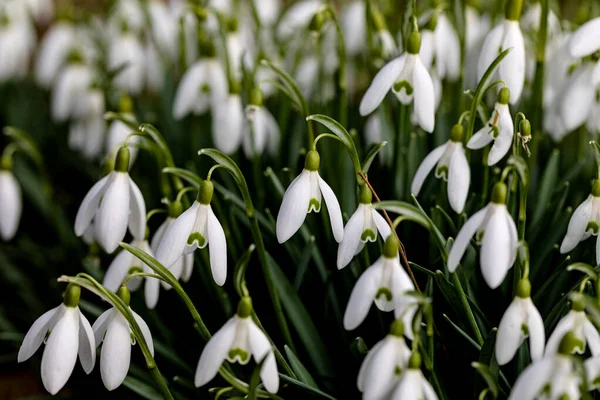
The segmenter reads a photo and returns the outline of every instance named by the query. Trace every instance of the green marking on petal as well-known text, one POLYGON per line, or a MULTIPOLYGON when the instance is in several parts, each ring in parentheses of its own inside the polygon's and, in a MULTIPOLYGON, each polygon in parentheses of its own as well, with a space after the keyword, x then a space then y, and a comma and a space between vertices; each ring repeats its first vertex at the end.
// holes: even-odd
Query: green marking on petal
POLYGON ((311 198, 309 203, 308 210, 307 212, 309 213, 313 211, 315 212, 319 212, 321 207, 321 206, 320 202, 316 199, 315 198, 311 198))
POLYGON ((401 366, 400 365, 396 365, 394 372, 395 375, 397 376, 401 375, 401 374, 403 370, 401 366))
POLYGON ((372 230, 367 228, 367 229, 364 230, 361 236, 361 241, 364 242, 370 241, 373 242, 376 240, 376 233, 372 230))
POLYGON ((202 93, 210 93, 211 91, 210 85, 206 83, 202 85, 200 89, 202 93))
POLYGON ((586 232, 590 232, 594 235, 598 235, 599 229, 600 231, 600 226, 594 221, 589 221, 586 227, 586 232))
POLYGON ((43 343, 46 344, 47 344, 47 341, 50 336, 52 330, 48 330, 44 338, 43 343))
POLYGON ((596 387, 600 386, 600 374, 599 376, 595 377, 592 382, 592 386, 595 387, 596 387))
POLYGON ((206 243, 206 239, 203 236, 203 235, 198 232, 194 232, 188 237, 187 244, 192 246, 194 242, 197 242, 198 247, 202 248, 203 247, 204 247, 206 243))
POLYGON ((442 178, 446 181, 448 180, 448 176, 449 170, 448 166, 444 165, 440 165, 436 170, 436 172, 435 174, 436 178, 442 178))
POLYGON ((476 232, 475 239, 478 244, 482 243, 481 242, 484 234, 484 232, 483 230, 476 232))
POLYGON ((527 337, 529 336, 529 330, 527 325, 526 324, 522 324, 521 326, 521 330, 524 336, 527 337))
POLYGON ((559 399, 560 400, 570 400, 570 397, 566 394, 562 394, 559 399))
POLYGON ((246 363, 249 359, 249 353, 239 348, 234 348, 229 351, 228 355, 228 359, 233 362, 237 358, 242 363, 246 363))
POLYGON ((540 392, 540 397, 546 397, 550 395, 551 389, 551 385, 549 382, 545 384, 540 392))
POLYGON ((393 297, 392 293, 391 292, 388 288, 382 287, 380 287, 377 292, 375 296, 376 300, 377 299, 381 296, 383 296, 385 297, 387 301, 392 301, 393 297))
POLYGON ((499 127, 496 125, 492 125, 491 128, 490 135, 495 139, 499 136, 500 132, 499 127))
POLYGON ((394 92, 400 93, 402 89, 404 89, 406 93, 408 96, 412 95, 414 90, 411 84, 407 81, 406 82, 405 80, 394 83, 393 88, 394 92))

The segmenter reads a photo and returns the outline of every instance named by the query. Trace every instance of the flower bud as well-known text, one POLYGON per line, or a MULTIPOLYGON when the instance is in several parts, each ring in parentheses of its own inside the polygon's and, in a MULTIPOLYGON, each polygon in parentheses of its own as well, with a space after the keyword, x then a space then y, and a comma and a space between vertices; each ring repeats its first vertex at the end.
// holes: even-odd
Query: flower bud
POLYGON ((81 290, 80 286, 72 283, 70 283, 65 290, 64 294, 64 298, 63 302, 65 306, 70 307, 77 307, 79 302, 81 290))
POLYGON ((309 30, 314 33, 320 33, 323 27, 327 21, 328 19, 328 13, 326 9, 323 9, 316 13, 311 20, 309 26, 309 30))
POLYGON ((524 119, 520 121, 519 126, 519 131, 522 137, 531 137, 531 125, 529 120, 525 119, 524 119))
POLYGON ((249 296, 245 296, 244 295, 238 304, 237 313, 238 317, 242 318, 246 318, 250 316, 251 315, 253 310, 252 301, 250 297, 249 296))
POLYGON ((497 182, 494 186, 492 193, 491 200, 493 203, 498 204, 505 204, 507 195, 507 185, 502 182, 497 182))
POLYGON ((207 205, 211 202, 213 195, 214 191, 214 187, 213 183, 209 180, 205 180, 201 182, 199 187, 197 197, 197 201, 201 204, 207 205))
POLYGON ((320 156, 318 152, 314 150, 310 150, 307 154, 305 161, 305 169, 309 171, 318 171, 320 164, 320 156))
POLYGON ((127 172, 128 170, 130 158, 130 152, 127 146, 123 146, 118 150, 115 161, 114 170, 118 172, 127 172))

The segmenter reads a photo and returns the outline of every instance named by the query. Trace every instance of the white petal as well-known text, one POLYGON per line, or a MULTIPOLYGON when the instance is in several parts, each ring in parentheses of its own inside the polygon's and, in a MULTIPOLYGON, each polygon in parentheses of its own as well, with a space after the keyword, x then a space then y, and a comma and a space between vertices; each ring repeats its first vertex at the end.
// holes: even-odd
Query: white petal
POLYGON ((490 128, 488 124, 485 125, 475 133, 467 143, 467 148, 475 150, 476 149, 480 149, 484 147, 493 141, 493 137, 490 134, 490 128))
POLYGON ((488 166, 494 165, 498 162, 508 153, 511 148, 513 142, 512 125, 511 126, 510 133, 508 130, 502 129, 498 137, 495 139, 494 144, 491 148, 488 155, 488 166))
POLYGON ((579 29, 577 29, 570 38, 568 47, 571 57, 578 58, 587 56, 600 49, 600 41, 598 41, 598 37, 600 37, 600 18, 595 18, 583 24, 579 29))
POLYGON ((425 400, 438 400, 438 397, 435 391, 432 386, 425 378, 421 379, 421 389, 425 400))
POLYGON ((41 369, 41 376, 43 384, 47 391, 54 395, 65 385, 71 374, 75 365, 77 359, 79 338, 79 308, 67 307, 62 316, 53 327, 46 344, 42 358, 41 369))
POLYGON ((23 342, 19 350, 17 359, 19 363, 27 360, 35 353, 42 343, 46 336, 48 330, 52 328, 52 324, 54 323, 54 319, 57 313, 61 311, 62 304, 42 314, 33 324, 28 331, 23 340, 23 342))
POLYGON ((191 277, 192 272, 193 274, 194 264, 194 258, 193 254, 187 254, 182 256, 184 260, 183 265, 183 272, 182 270, 181 280, 184 282, 188 282, 191 277))
POLYGON ((36 81, 42 86, 47 88, 51 85, 58 73, 61 67, 67 58, 69 50, 72 45, 74 37, 74 29, 70 23, 57 22, 50 27, 43 38, 39 48, 35 70, 36 81))
POLYGON ((251 351, 256 362, 259 362, 266 357, 260 372, 261 379, 267 390, 271 393, 275 393, 278 391, 279 383, 279 379, 276 362, 270 342, 262 331, 252 322, 249 325, 248 337, 251 351))
POLYGON ((404 400, 413 399, 415 400, 423 398, 421 391, 421 381, 420 370, 410 369, 404 371, 403 375, 398 385, 392 394, 390 398, 392 400, 404 400))
POLYGON ((449 253, 447 264, 448 269, 451 273, 455 271, 472 237, 480 227, 484 221, 489 206, 486 206, 468 219, 459 232, 449 253))
POLYGON ((440 71, 440 76, 445 77, 451 81, 456 81, 459 77, 461 65, 461 57, 460 40, 456 31, 450 22, 446 15, 442 14, 438 16, 438 21, 435 32, 436 36, 435 46, 438 57, 442 59, 438 61, 437 67, 439 70, 441 65, 445 67, 445 71, 440 71))
POLYGON ((488 68, 497 56, 498 56, 504 34, 504 25, 501 23, 496 26, 489 32, 484 41, 478 61, 477 68, 477 81, 480 81, 488 68))
POLYGON ((123 249, 119 253, 111 263, 107 270, 102 283, 107 289, 113 292, 117 291, 127 276, 134 260, 134 256, 128 251, 123 249))
POLYGON ((244 117, 241 99, 240 95, 229 95, 228 99, 220 106, 215 107, 213 114, 215 120, 212 125, 212 137, 216 148, 227 154, 232 154, 238 149, 242 138, 242 125, 244 122, 244 117))
MULTIPOLYGON (((144 291, 144 295, 147 308, 152 309, 156 307, 158 300, 160 292, 160 280, 151 278, 145 279, 144 291)), ((146 270, 145 270, 145 272, 151 272, 146 270)))
POLYGON ((523 339, 522 326, 527 323, 526 319, 527 315, 527 310, 523 303, 526 300, 516 297, 511 303, 505 312, 499 324, 495 345, 495 355, 499 365, 505 365, 511 360, 522 343, 523 339))
POLYGON ((577 317, 577 312, 571 311, 560 320, 554 329, 547 341, 545 351, 545 356, 547 357, 558 352, 558 348, 561 341, 565 334, 573 329, 575 325, 575 321, 577 317))
POLYGON ((152 336, 149 328, 145 321, 138 314, 132 310, 130 310, 132 313, 143 335, 150 352, 153 357, 154 355, 154 348, 152 336))
POLYGON ((337 268, 341 270, 343 268, 352 260, 359 245, 364 226, 364 204, 360 204, 346 225, 344 232, 343 239, 339 245, 337 256, 337 268))
POLYGON ((542 358, 544 353, 545 335, 545 330, 543 320, 539 312, 533 303, 530 298, 527 301, 527 314, 528 312, 527 324, 529 332, 529 341, 530 353, 532 361, 536 361, 542 358))
POLYGON ((590 389, 594 388, 597 389, 599 384, 593 382, 597 382, 600 375, 600 357, 596 356, 597 357, 591 357, 585 360, 584 364, 587 380, 590 385, 590 389))
POLYGON ((388 63, 377 73, 362 99, 359 107, 359 111, 362 116, 366 116, 375 110, 383 100, 392 87, 396 80, 399 76, 404 66, 406 55, 403 55, 394 59, 388 63))
POLYGON ((595 92, 594 87, 591 83, 592 65, 588 63, 584 63, 569 79, 567 84, 567 88, 563 93, 563 97, 560 103, 560 116, 567 131, 575 130, 585 122, 589 114, 595 99, 595 92))
POLYGON ((90 374, 94 367, 96 358, 96 346, 94 333, 88 321, 83 314, 79 310, 79 347, 78 352, 80 361, 85 373, 90 374))
POLYGON ((92 329, 94 333, 96 346, 99 346, 103 340, 109 323, 111 322, 115 315, 118 311, 114 307, 107 310, 100 315, 96 320, 92 326, 92 329))
POLYGON ((278 122, 274 117, 269 110, 262 106, 261 111, 261 116, 267 136, 267 149, 270 155, 274 157, 278 154, 280 143, 281 134, 278 122))
POLYGON ((382 238, 386 238, 391 234, 391 230, 390 226, 383 216, 377 211, 373 209, 372 211, 372 215, 375 222, 375 224, 382 238))
POLYGON ((203 349, 195 374, 194 385, 197 387, 203 386, 215 377, 221 365, 227 356, 235 336, 237 321, 235 315, 218 331, 212 337, 203 349))
POLYGON ((168 217, 159 227, 155 232, 150 243, 150 246, 154 254, 156 254, 161 241, 169 227, 173 223, 176 218, 168 217))
POLYGON ((513 265, 510 264, 511 258, 511 249, 512 243, 508 224, 503 211, 499 210, 492 213, 486 225, 482 240, 480 257, 481 271, 485 281, 491 289, 495 289, 501 284, 505 277, 509 268, 513 265))
POLYGON ((550 382, 550 377, 555 361, 553 357, 547 357, 531 364, 520 374, 515 383, 509 396, 509 400, 534 400, 546 383, 550 382))
POLYGON ((417 170, 413 179, 411 186, 411 192, 416 196, 418 195, 426 178, 441 158, 445 151, 449 143, 445 143, 431 151, 423 160, 417 170))
POLYGON ((175 119, 181 119, 197 107, 195 103, 198 99, 202 84, 206 79, 206 66, 204 62, 199 61, 187 70, 181 80, 176 93, 173 103, 173 115, 175 119))
POLYGON ((359 326, 363 321, 368 313, 374 298, 380 286, 383 259, 383 255, 371 266, 365 270, 356 283, 351 293, 344 316, 344 328, 347 330, 352 330, 359 326))
POLYGON ((213 277, 218 286, 222 286, 225 282, 227 274, 227 251, 225 234, 220 223, 209 206, 208 207, 208 218, 207 227, 208 243, 210 255, 210 265, 213 277))
POLYGON ((414 95, 414 110, 419 126, 424 130, 429 133, 433 132, 435 124, 435 96, 433 84, 431 77, 424 66, 419 57, 417 57, 415 63, 413 73, 414 95))
POLYGON ((450 160, 447 193, 448 191, 448 198, 451 208, 457 213, 462 213, 468 194, 471 175, 469 165, 461 145, 459 144, 460 147, 454 152, 450 160))
POLYGON ((592 212, 593 198, 590 194, 585 201, 579 205, 572 215, 568 226, 566 235, 561 244, 560 251, 562 254, 573 250, 582 239, 588 224, 591 218, 592 212))
POLYGON ((373 362, 378 357, 376 357, 379 351, 387 342, 387 336, 378 342, 369 350, 360 367, 357 379, 357 386, 360 392, 364 392, 365 384, 366 384, 367 374, 373 366, 373 362))
POLYGON ((586 318, 583 324, 583 329, 586 341, 590 349, 592 356, 600 356, 600 335, 594 325, 586 318))
POLYGON ((525 77, 525 48, 523 38, 518 21, 512 21, 504 20, 504 37, 502 45, 502 49, 506 49, 511 48, 511 50, 501 62, 499 68, 499 72, 500 78, 506 82, 507 87, 510 91, 510 104, 516 104, 520 98, 523 88, 525 77))
POLYGON ((130 204, 130 196, 129 177, 127 173, 120 172, 116 172, 114 177, 107 186, 94 221, 98 243, 103 247, 106 252, 111 253, 115 251, 119 244, 123 239, 126 233, 129 218, 130 204))
POLYGON ((146 208, 143 196, 140 190, 133 180, 129 179, 131 193, 130 194, 130 207, 131 213, 129 217, 129 230, 135 240, 144 240, 146 232, 146 208))
POLYGON ((382 340, 383 345, 377 349, 377 352, 372 360, 369 368, 365 371, 363 397, 365 399, 383 399, 389 393, 396 379, 396 375, 395 370, 397 366, 398 354, 398 340, 405 340, 402 338, 396 338, 389 335, 382 340))
POLYGON ((276 229, 277 238, 279 243, 284 243, 300 228, 306 217, 310 200, 310 172, 304 169, 301 174, 297 177, 293 181, 285 192, 277 218, 276 229))
POLYGON ((105 386, 109 390, 113 390, 120 386, 127 374, 130 366, 131 344, 130 328, 124 317, 119 313, 112 320, 106 332, 101 350, 100 363, 100 368, 102 380, 105 386))
POLYGON ((344 231, 343 220, 340 206, 336 197, 334 193, 328 184, 319 176, 318 178, 319 186, 325 202, 330 219, 331 224, 334 238, 339 244, 342 240, 344 231))
POLYGON ((11 172, 5 171, 0 171, 0 235, 3 240, 7 241, 13 238, 17 231, 22 211, 22 203, 21 190, 18 183, 11 172))
POLYGON ((75 223, 75 232, 77 236, 82 236, 83 234, 94 218, 96 214, 100 201, 107 187, 110 180, 114 179, 115 173, 111 173, 100 180, 88 191, 81 204, 77 213, 75 223))
POLYGON ((156 259, 168 269, 182 254, 183 250, 192 231, 196 217, 200 205, 196 200, 190 208, 180 215, 169 227, 163 237, 156 253, 156 259))

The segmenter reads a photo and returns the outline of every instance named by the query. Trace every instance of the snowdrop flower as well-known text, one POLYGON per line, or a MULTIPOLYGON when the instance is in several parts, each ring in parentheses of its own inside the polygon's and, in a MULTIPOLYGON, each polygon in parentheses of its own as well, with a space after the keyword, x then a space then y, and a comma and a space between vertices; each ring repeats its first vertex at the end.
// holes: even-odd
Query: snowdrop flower
POLYGON ((435 97, 433 84, 430 76, 422 62, 419 54, 421 39, 419 32, 412 32, 408 42, 408 51, 384 66, 376 75, 360 103, 359 111, 362 116, 366 116, 375 110, 383 100, 390 88, 402 104, 407 105, 414 101, 414 111, 419 126, 427 132, 433 132, 435 122, 434 109, 435 97))
POLYGON ((84 114, 82 104, 82 99, 91 86, 93 79, 93 73, 90 67, 78 62, 74 62, 67 66, 58 76, 52 92, 51 113, 53 120, 57 122, 63 122, 73 117, 78 117, 84 114))
POLYGON ((434 167, 436 178, 442 178, 448 182, 447 189, 448 198, 450 205, 455 212, 460 213, 463 211, 467 196, 470 184, 470 169, 464 151, 462 143, 463 126, 457 123, 452 129, 450 140, 443 145, 436 148, 425 157, 416 172, 411 185, 411 192, 417 197, 425 180, 434 167))
MULTIPOLYGON (((132 131, 126 124, 119 120, 113 120, 110 125, 107 132, 106 149, 105 149, 107 157, 114 159, 119 149, 125 145, 127 140, 127 146, 130 152, 130 168, 137 156, 138 150, 137 143, 138 145, 140 139, 137 135, 129 137, 129 135, 132 131)), ((122 109, 121 112, 124 117, 135 122, 135 116, 129 111, 122 109)))
POLYGON ((276 224, 276 235, 279 243, 283 243, 296 233, 303 223, 308 213, 320 211, 322 197, 327 207, 335 240, 339 243, 343 240, 343 221, 340 206, 334 193, 330 187, 319 175, 318 170, 320 163, 320 156, 317 151, 312 150, 307 153, 304 170, 288 187, 283 197, 276 224))
MULTIPOLYGON (((245 132, 244 122, 245 116, 241 97, 239 93, 235 92, 228 95, 223 102, 215 108, 214 121, 212 124, 212 136, 215 147, 220 151, 226 154, 233 154, 238 150, 245 132)), ((259 127, 258 132, 265 132, 264 127, 265 115, 258 117, 261 121, 258 122, 259 127)), ((265 108, 264 113, 273 118, 265 108)), ((277 126, 276 122, 268 126, 277 126)), ((269 123, 274 122, 269 119, 269 123)), ((266 131, 268 136, 270 131, 266 131)), ((277 130, 277 136, 279 131, 277 130)))
POLYGON ((116 158, 114 170, 95 184, 84 198, 76 216, 75 227, 75 234, 81 237, 93 220, 95 229, 95 236, 98 242, 107 253, 112 253, 123 239, 128 227, 133 237, 141 240, 145 237, 146 219, 146 209, 142 193, 130 177, 127 171, 129 163, 129 150, 125 146, 119 150, 116 158))
POLYGON ((411 352, 403 337, 404 331, 403 323, 396 319, 391 325, 390 332, 387 336, 376 344, 367 354, 361 365, 358 375, 357 384, 358 388, 363 394, 363 399, 367 400, 372 399, 383 399, 388 397, 401 375, 407 368, 411 352))
POLYGON ((277 28, 277 35, 280 40, 284 42, 291 39, 298 31, 307 29, 312 19, 320 10, 326 4, 321 0, 303 0, 292 4, 285 12, 280 19, 277 28))
POLYGON ((18 1, 12 1, 5 5, 3 9, 0 3, 0 17, 3 21, 0 24, 0 83, 17 78, 24 78, 29 69, 29 63, 36 44, 36 35, 34 27, 26 16, 20 17, 16 15, 11 16, 11 11, 6 9, 13 7, 18 7, 18 1))
POLYGON ((452 82, 456 81, 460 75, 461 61, 461 57, 460 42, 456 31, 448 18, 443 12, 438 15, 433 15, 430 23, 432 31, 427 30, 422 31, 422 46, 420 55, 425 65, 433 65, 436 75, 441 79, 447 79, 452 82), (430 46, 425 46, 426 40, 426 36, 430 37, 430 46), (426 48, 428 54, 423 53, 426 48))
POLYGON ((487 162, 490 167, 498 162, 508 153, 512 145, 514 132, 513 122, 508 105, 510 97, 510 92, 508 88, 502 88, 499 92, 498 99, 495 105, 492 116, 486 125, 477 131, 470 139, 467 143, 467 148, 472 149, 480 149, 492 142, 494 143, 488 154, 487 162))
POLYGON ((25 361, 31 357, 45 341, 45 345, 41 365, 41 376, 43 384, 46 390, 54 395, 66 384, 75 366, 78 356, 84 370, 88 375, 92 371, 95 363, 96 351, 95 339, 91 326, 78 307, 81 288, 70 283, 66 288, 63 303, 57 307, 46 312, 36 320, 27 333, 19 350, 18 357, 18 363, 25 361))
MULTIPOLYGON (((600 49, 600 41, 597 40, 600 35, 600 16, 587 22, 574 32, 569 41, 569 52, 571 57, 578 58, 584 57, 592 54, 600 49)), ((598 74, 600 74, 600 66, 596 69, 598 74)))
POLYGON ((46 24, 50 23, 54 15, 54 2, 51 0, 25 0, 28 10, 31 16, 39 23, 46 24))
POLYGON ((542 358, 544 351, 545 333, 542 317, 530 298, 531 289, 531 285, 528 279, 524 278, 519 281, 516 296, 505 312, 499 324, 495 346, 495 351, 496 359, 500 365, 504 365, 510 362, 525 339, 529 336, 529 345, 531 358, 534 362, 542 358))
MULTIPOLYGON (((153 254, 157 253, 160 244, 165 234, 170 227, 182 213, 182 207, 181 202, 175 201, 169 204, 168 216, 155 233, 150 244, 153 254)), ((174 264, 170 267, 170 271, 176 279, 180 279, 184 282, 190 281, 189 280, 193 271, 194 261, 194 256, 193 252, 188 254, 184 254, 177 259, 174 264)), ((161 281, 162 287, 168 290, 172 287, 166 283, 161 281)))
POLYGON ((155 43, 161 53, 167 54, 172 60, 175 60, 177 56, 178 34, 179 27, 176 19, 166 3, 158 0, 153 0, 148 3, 148 11, 150 19, 150 23, 152 32, 152 39, 151 41, 155 43))
MULTIPOLYGON (((385 141, 388 143, 393 143, 394 137, 393 124, 386 112, 378 112, 370 115, 366 121, 364 131, 365 144, 367 147, 376 143, 378 144, 385 141)), ((380 150, 378 157, 380 161, 381 165, 389 165, 393 158, 393 146, 387 145, 380 150)))
MULTIPOLYGON (((592 111, 596 98, 596 87, 600 82, 600 68, 594 66, 593 62, 584 62, 568 79, 564 85, 562 93, 557 96, 559 116, 564 128, 567 132, 571 132, 585 123, 592 111)), ((598 62, 597 66, 600 66, 598 62)))
POLYGON ((282 4, 281 5, 281 0, 255 0, 255 6, 261 26, 265 26, 270 27, 274 25, 279 17, 282 4))
POLYGON ((596 263, 600 265, 600 237, 598 235, 600 228, 600 180, 595 180, 593 184, 591 193, 585 201, 579 205, 572 215, 568 226, 566 235, 561 244, 560 250, 561 254, 569 252, 575 248, 579 242, 586 240, 593 235, 599 237, 596 243, 596 263))
POLYGON ((499 182, 494 185, 490 203, 468 219, 459 232, 450 251, 447 262, 448 270, 453 273, 456 269, 469 244, 471 238, 476 233, 481 243, 480 266, 485 281, 490 288, 495 289, 502 283, 508 271, 513 265, 516 258, 518 240, 516 226, 505 204, 506 200, 507 188, 503 182, 499 182))
POLYGON ((252 303, 250 297, 243 297, 238 306, 237 312, 209 341, 203 350, 196 370, 194 383, 196 387, 203 386, 215 377, 224 359, 246 365, 252 356, 257 363, 263 361, 260 376, 266 390, 272 393, 276 393, 279 387, 279 377, 272 347, 268 339, 261 329, 252 321, 252 303))
MULTIPOLYGON (((100 315, 92 327, 95 338, 96 347, 103 343, 100 356, 100 370, 103 383, 110 392, 121 385, 128 373, 131 355, 131 346, 136 343, 133 337, 133 333, 127 320, 115 306, 100 315)), ((153 342, 150 330, 144 320, 136 313, 130 309, 131 312, 143 335, 145 341, 152 356, 154 356, 154 351, 153 342)), ((121 286, 116 294, 129 306, 130 298, 130 293, 126 286, 121 286)))
POLYGON ((246 123, 242 125, 242 143, 245 155, 249 158, 262 155, 266 147, 271 156, 276 155, 279 148, 281 133, 277 121, 270 112, 263 104, 263 99, 262 92, 258 89, 253 89, 251 96, 250 103, 246 108, 246 123))
POLYGON ((382 237, 386 238, 391 235, 391 230, 388 224, 385 220, 372 206, 372 193, 364 182, 359 188, 359 205, 357 209, 348 221, 344 230, 343 238, 338 248, 337 263, 338 270, 344 268, 352 259, 357 254, 362 250, 366 242, 376 242, 378 231, 382 237))
MULTIPOLYGON (((521 19, 521 26, 523 27, 523 31, 529 32, 536 35, 540 28, 540 24, 542 9, 541 2, 537 1, 533 3, 523 15, 521 19)), ((548 21, 548 25, 547 28, 549 37, 552 37, 560 33, 561 28, 560 24, 560 20, 553 10, 549 8, 547 17, 548 21)))
POLYGON ((71 149, 81 151, 86 158, 92 159, 98 156, 102 150, 106 129, 106 123, 104 118, 105 108, 104 91, 94 88, 83 92, 80 97, 80 102, 77 106, 78 110, 78 115, 76 119, 72 121, 69 130, 68 144, 71 149))
POLYGON ((589 346, 592 356, 600 356, 600 335, 595 327, 588 318, 585 312, 585 305, 581 299, 574 299, 571 310, 559 321, 555 328, 546 345, 546 355, 553 354, 559 350, 559 345, 562 338, 567 332, 571 332, 576 339, 580 342, 580 346, 574 348, 573 351, 579 354, 583 354, 586 348, 586 344, 589 346))
POLYGON ((372 302, 382 311, 387 312, 394 310, 408 291, 414 291, 414 286, 407 274, 401 266, 398 254, 399 245, 396 239, 392 233, 386 239, 382 256, 362 274, 356 283, 351 293, 344 316, 344 326, 346 330, 352 330, 358 327, 364 320, 370 309, 372 302))
POLYGON ((498 73, 499 79, 504 81, 512 96, 510 100, 512 104, 516 104, 520 98, 523 89, 525 77, 525 49, 523 37, 519 24, 522 4, 522 0, 509 0, 506 4, 505 18, 504 21, 491 30, 484 41, 481 53, 478 62, 478 81, 480 81, 488 68, 492 63, 501 51, 511 48, 511 50, 500 63, 498 73))
POLYGON ((210 263, 213 279, 221 287, 225 282, 227 274, 227 252, 225 235, 222 227, 212 210, 210 204, 213 196, 214 186, 210 180, 204 180, 200 185, 196 201, 169 226, 161 240, 156 253, 156 259, 168 268, 172 268, 181 256, 192 253, 195 249, 209 246, 210 263))
POLYGON ((391 395, 390 400, 437 400, 438 396, 429 382, 425 378, 420 368, 421 364, 421 356, 417 351, 413 351, 408 363, 408 369, 401 374, 399 382, 391 395))
POLYGON ((341 18, 341 26, 345 42, 347 56, 352 57, 359 55, 365 51, 367 42, 366 9, 365 2, 356 0, 347 4, 344 9, 341 18))
POLYGON ((138 38, 132 32, 123 32, 112 40, 109 46, 108 53, 108 67, 113 70, 122 68, 112 81, 117 88, 124 90, 133 95, 139 94, 143 88, 146 64, 145 52, 142 44, 138 38))
POLYGON ((540 398, 547 398, 553 400, 558 400, 562 398, 575 399, 581 398, 580 388, 581 382, 581 377, 577 370, 574 361, 569 355, 572 351, 573 347, 577 347, 579 344, 576 338, 569 331, 561 340, 558 353, 550 355, 533 362, 520 374, 512 388, 509 398, 509 400, 532 400, 540 398))
POLYGON ((76 29, 70 22, 57 22, 51 26, 43 38, 38 53, 35 68, 35 77, 38 84, 46 88, 50 87, 54 81, 64 63, 66 62, 71 51, 76 37, 76 29))
POLYGON ((228 85, 226 73, 220 61, 214 57, 214 48, 211 44, 206 46, 210 56, 198 61, 189 68, 184 75, 181 80, 176 93, 173 106, 173 116, 177 119, 181 119, 191 113, 195 115, 200 115, 222 104, 228 93, 228 85))
POLYGON ((478 59, 485 37, 490 29, 490 20, 488 16, 484 14, 480 14, 479 11, 472 6, 468 4, 465 7, 465 51, 464 64, 465 88, 475 88, 478 82, 477 77, 477 69, 478 59))
POLYGON ((22 211, 22 195, 20 186, 10 168, 6 165, 2 165, 0 169, 0 235, 4 241, 9 241, 14 237, 17 231, 22 211))

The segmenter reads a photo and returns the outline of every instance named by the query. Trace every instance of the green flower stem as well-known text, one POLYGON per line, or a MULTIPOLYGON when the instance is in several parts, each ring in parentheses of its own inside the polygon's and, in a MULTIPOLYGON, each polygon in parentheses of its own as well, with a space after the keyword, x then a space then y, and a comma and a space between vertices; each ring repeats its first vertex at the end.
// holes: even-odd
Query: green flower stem
POLYGON ((338 56, 340 64, 338 74, 339 102, 339 121, 342 126, 347 126, 347 99, 346 76, 346 48, 344 36, 338 20, 333 10, 329 6, 328 8, 332 19, 335 25, 338 42, 338 56))
POLYGON ((145 359, 147 368, 150 372, 164 398, 169 400, 174 399, 162 375, 159 370, 146 342, 143 334, 128 305, 115 294, 106 289, 91 276, 85 273, 81 273, 74 277, 62 276, 57 280, 60 282, 69 282, 84 287, 110 302, 127 320, 143 354, 145 359))
POLYGON ((472 310, 459 278, 456 272, 451 274, 453 283, 458 293, 459 297, 467 316, 467 318, 471 326, 476 337, 477 341, 480 345, 483 345, 484 341, 481 333, 476 321, 472 310))
POLYGON ((402 147, 404 144, 405 137, 408 133, 407 124, 410 118, 409 107, 400 103, 399 118, 399 122, 397 134, 394 143, 394 155, 392 172, 396 178, 396 185, 394 186, 399 197, 403 192, 405 180, 404 173, 404 169, 401 161, 405 159, 402 156, 402 147))

